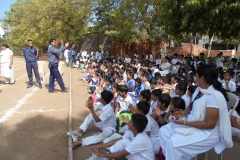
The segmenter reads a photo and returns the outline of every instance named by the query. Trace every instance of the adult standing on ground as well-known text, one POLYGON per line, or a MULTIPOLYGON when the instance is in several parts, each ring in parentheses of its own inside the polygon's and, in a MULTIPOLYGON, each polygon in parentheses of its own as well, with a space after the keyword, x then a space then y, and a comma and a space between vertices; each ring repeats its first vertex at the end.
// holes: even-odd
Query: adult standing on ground
POLYGON ((14 67, 13 58, 13 54, 12 50, 10 50, 9 46, 6 44, 2 44, 2 51, 0 52, 0 56, 1 72, 1 76, 3 76, 5 78, 4 83, 7 84, 13 84, 15 83, 14 74, 14 67))
POLYGON ((27 88, 31 88, 33 85, 33 81, 32 70, 34 71, 35 77, 38 84, 37 86, 40 88, 42 88, 42 86, 38 70, 38 64, 37 66, 38 56, 39 58, 37 49, 33 46, 33 42, 32 40, 28 40, 28 46, 24 48, 24 50, 23 51, 26 63, 26 68, 29 80, 29 84, 28 84, 27 88))
POLYGON ((50 39, 50 45, 47 52, 48 54, 48 58, 49 64, 48 66, 50 71, 49 84, 49 93, 55 92, 54 91, 54 79, 56 79, 61 88, 62 92, 66 92, 68 90, 65 86, 61 75, 58 69, 59 57, 61 52, 62 52, 69 46, 69 42, 66 42, 64 47, 64 43, 61 39, 61 45, 59 49, 57 49, 57 43, 55 39, 50 39))
POLYGON ((75 66, 76 64, 76 58, 77 52, 78 51, 74 50, 73 46, 71 50, 72 57, 74 64, 75 66))

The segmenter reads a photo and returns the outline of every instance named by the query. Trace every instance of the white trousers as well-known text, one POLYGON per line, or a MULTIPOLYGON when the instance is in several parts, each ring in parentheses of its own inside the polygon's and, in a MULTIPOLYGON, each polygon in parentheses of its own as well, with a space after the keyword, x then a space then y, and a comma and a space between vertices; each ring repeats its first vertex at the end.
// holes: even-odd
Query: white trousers
POLYGON ((159 139, 160 138, 156 137, 151 138, 150 136, 150 140, 153 146, 154 151, 155 155, 158 155, 159 154, 160 146, 159 139))
POLYGON ((109 137, 110 136, 114 133, 113 129, 112 129, 104 124, 102 121, 98 122, 95 122, 93 117, 92 114, 89 114, 85 119, 81 126, 80 125, 80 129, 84 132, 86 131, 90 123, 94 122, 95 126, 101 129, 102 131, 103 132, 98 135, 94 135, 89 137, 84 138, 82 141, 82 146, 86 146, 91 144, 95 144, 98 143, 103 142, 104 139, 109 137))
POLYGON ((166 127, 164 126, 160 128, 159 133, 159 139, 160 143, 163 153, 165 156, 166 160, 189 160, 201 153, 203 153, 211 149, 217 145, 221 140, 219 135, 217 134, 213 134, 213 133, 206 139, 200 142, 194 143, 188 145, 176 147, 173 146, 171 135, 172 137, 173 133, 173 132, 166 127))
POLYGON ((240 137, 240 129, 234 128, 236 127, 231 127, 232 132, 232 136, 240 137))

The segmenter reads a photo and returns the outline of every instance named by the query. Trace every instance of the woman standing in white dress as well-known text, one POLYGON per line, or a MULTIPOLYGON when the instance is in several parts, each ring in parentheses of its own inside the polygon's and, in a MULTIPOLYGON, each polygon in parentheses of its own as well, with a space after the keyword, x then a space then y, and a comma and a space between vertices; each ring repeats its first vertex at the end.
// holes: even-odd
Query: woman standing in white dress
POLYGON ((176 112, 175 117, 176 118, 173 122, 166 125, 160 128, 159 133, 159 139, 162 150, 167 160, 189 160, 199 154, 208 151, 214 147, 216 153, 219 154, 227 147, 229 148, 233 146, 231 131, 231 127, 226 100, 228 99, 227 97, 226 90, 223 89, 217 79, 218 75, 217 69, 213 66, 209 65, 203 65, 197 68, 196 81, 198 87, 194 92, 192 101, 185 111, 180 111, 176 112), (173 123, 178 124, 177 127, 174 127, 173 123))
POLYGON ((13 84, 15 83, 14 74, 14 69, 13 58, 13 54, 12 50, 10 50, 7 44, 2 44, 2 51, 0 52, 0 56, 1 72, 1 76, 3 76, 5 80, 4 81, 5 84, 13 84))

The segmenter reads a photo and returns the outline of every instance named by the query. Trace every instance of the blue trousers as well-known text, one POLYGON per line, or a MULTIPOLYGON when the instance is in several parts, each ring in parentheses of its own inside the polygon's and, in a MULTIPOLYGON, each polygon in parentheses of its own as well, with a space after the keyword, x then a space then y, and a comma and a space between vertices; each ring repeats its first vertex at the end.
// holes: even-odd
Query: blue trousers
POLYGON ((26 68, 29 80, 29 85, 33 85, 33 81, 32 70, 34 71, 35 77, 38 84, 41 85, 41 82, 38 70, 38 67, 37 62, 27 62, 26 64, 26 68))
POLYGON ((49 63, 48 67, 49 67, 50 72, 49 85, 49 91, 54 91, 54 82, 55 78, 56 80, 60 86, 61 90, 63 91, 65 90, 65 86, 61 75, 58 69, 58 64, 56 63, 49 63))
POLYGON ((76 55, 72 55, 72 58, 75 65, 76 65, 76 55))

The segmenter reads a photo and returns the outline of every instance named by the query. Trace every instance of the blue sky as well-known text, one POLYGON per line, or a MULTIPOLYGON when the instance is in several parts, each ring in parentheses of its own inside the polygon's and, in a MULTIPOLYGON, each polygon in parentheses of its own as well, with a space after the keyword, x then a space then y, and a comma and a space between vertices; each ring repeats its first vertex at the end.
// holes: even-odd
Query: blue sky
POLYGON ((11 4, 15 3, 17 0, 1 0, 0 11, 0 18, 1 20, 4 16, 5 18, 5 11, 9 11, 10 9, 11 4))

